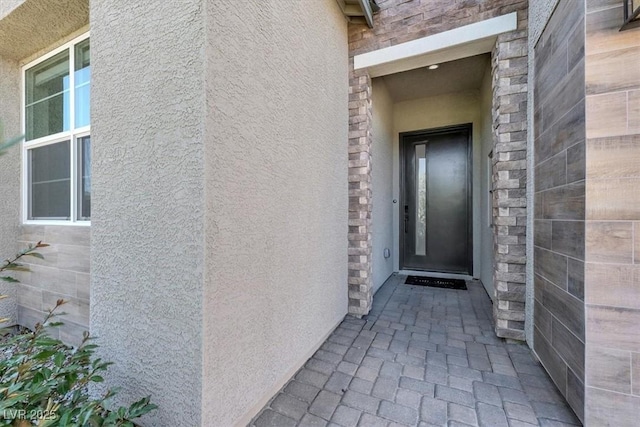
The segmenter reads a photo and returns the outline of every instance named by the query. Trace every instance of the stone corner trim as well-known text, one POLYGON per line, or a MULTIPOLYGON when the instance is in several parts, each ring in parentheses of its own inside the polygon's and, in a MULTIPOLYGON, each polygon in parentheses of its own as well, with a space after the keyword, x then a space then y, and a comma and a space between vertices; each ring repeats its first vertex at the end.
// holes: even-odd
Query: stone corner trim
POLYGON ((525 323, 526 267, 526 230, 527 207, 526 191, 527 107, 528 50, 526 10, 524 10, 519 21, 518 30, 498 36, 492 55, 493 87, 493 105, 492 109, 494 132, 493 169, 494 276, 494 317, 496 334, 500 337, 525 341, 524 321, 525 323))
POLYGON ((372 301, 371 263, 372 259, 371 215, 372 209, 371 175, 372 113, 372 90, 371 77, 365 72, 353 72, 353 59, 351 59, 350 69, 349 106, 349 140, 348 144, 349 168, 348 179, 349 183, 348 252, 348 313, 357 316, 362 316, 368 314, 372 301))

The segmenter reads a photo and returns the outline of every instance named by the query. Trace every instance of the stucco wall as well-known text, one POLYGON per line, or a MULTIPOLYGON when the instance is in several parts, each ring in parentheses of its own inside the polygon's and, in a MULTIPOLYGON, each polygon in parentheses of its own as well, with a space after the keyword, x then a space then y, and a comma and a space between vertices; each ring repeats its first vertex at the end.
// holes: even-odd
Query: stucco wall
POLYGON ((398 209, 398 204, 393 204, 393 163, 394 132, 393 125, 393 101, 385 84, 382 79, 374 79, 372 83, 373 123, 372 161, 375 166, 372 169, 372 186, 374 190, 372 196, 372 275, 373 293, 377 290, 392 273, 394 268, 394 257, 384 258, 384 248, 388 248, 390 253, 397 255, 393 250, 394 232, 393 212, 398 209))
MULTIPOLYGON (((0 259, 4 260, 16 252, 16 238, 18 231, 20 207, 20 148, 15 146, 0 159, 0 192, 1 196, 0 205, 0 259)), ((4 140, 20 135, 20 129, 20 83, 18 66, 16 62, 0 57, 0 124, 2 128, 0 132, 0 140, 4 140)), ((16 286, 0 280, 0 294, 10 296, 10 298, 0 300, 0 317, 7 317, 12 320, 7 324, 15 323, 17 316, 16 286)))
MULTIPOLYGON (((398 168, 399 162, 399 133, 469 123, 473 123, 472 141, 473 185, 472 192, 473 202, 472 206, 473 238, 473 266, 474 276, 479 275, 480 259, 480 232, 480 184, 480 155, 481 150, 480 115, 480 95, 478 90, 471 90, 400 102, 394 104, 394 175, 399 176, 398 168)), ((399 184, 394 190, 394 198, 399 199, 399 184)), ((399 253, 398 239, 394 239, 395 253, 399 253)))
POLYGON ((250 419, 304 361, 347 312, 347 189, 348 75, 346 22, 335 0, 295 2, 272 1, 244 2, 240 9, 234 1, 207 2, 206 81, 207 104, 205 157, 206 241, 205 255, 203 392, 202 419, 209 425, 225 426, 250 419))
POLYGON ((116 363, 109 370, 106 385, 123 387, 118 400, 126 401, 150 394, 160 408, 145 419, 143 426, 199 425, 201 420, 202 298, 204 242, 203 215, 203 111, 204 107, 203 6, 201 0, 125 2, 104 0, 91 2, 92 88, 92 143, 91 332, 99 337, 100 356, 116 363))
POLYGON ((480 157, 478 165, 480 172, 480 181, 473 184, 480 186, 479 196, 480 200, 480 220, 478 225, 480 238, 480 265, 475 271, 479 271, 478 275, 489 296, 495 300, 493 280, 494 268, 494 235, 492 223, 492 198, 490 182, 492 178, 492 161, 489 156, 493 149, 492 88, 492 68, 488 64, 480 88, 479 119, 481 146, 480 157))

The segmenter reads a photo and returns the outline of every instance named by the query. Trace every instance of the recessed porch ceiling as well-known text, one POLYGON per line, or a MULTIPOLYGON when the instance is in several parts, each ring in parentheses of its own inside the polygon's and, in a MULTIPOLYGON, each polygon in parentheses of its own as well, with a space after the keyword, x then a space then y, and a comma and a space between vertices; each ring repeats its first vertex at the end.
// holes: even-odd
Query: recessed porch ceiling
POLYGON ((490 61, 490 54, 483 54, 439 64, 436 70, 430 70, 426 67, 388 75, 380 77, 385 83, 394 102, 398 102, 455 92, 480 88, 485 71, 490 61))

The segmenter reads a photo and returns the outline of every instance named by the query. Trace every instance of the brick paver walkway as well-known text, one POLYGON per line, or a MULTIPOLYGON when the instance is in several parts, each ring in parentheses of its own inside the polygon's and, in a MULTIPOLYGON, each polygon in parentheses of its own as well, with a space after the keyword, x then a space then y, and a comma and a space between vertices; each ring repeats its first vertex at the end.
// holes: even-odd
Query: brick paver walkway
POLYGON ((522 427, 535 425, 556 426, 581 425, 539 363, 535 361, 528 347, 522 344, 508 343, 495 336, 491 322, 491 302, 478 281, 468 282, 469 291, 462 291, 403 285, 405 276, 392 276, 376 294, 371 313, 363 320, 347 317, 315 354, 268 404, 252 422, 255 427, 320 426, 461 426, 522 427))

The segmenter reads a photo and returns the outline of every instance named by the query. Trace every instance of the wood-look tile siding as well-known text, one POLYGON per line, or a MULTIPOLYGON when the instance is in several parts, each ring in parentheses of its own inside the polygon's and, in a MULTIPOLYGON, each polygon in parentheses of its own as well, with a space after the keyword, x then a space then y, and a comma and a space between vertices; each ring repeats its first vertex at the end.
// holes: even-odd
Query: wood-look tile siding
POLYGON ((618 31, 622 21, 622 2, 615 0, 587 0, 585 60, 586 92, 586 231, 585 242, 586 362, 585 424, 592 425, 634 426, 638 424, 638 409, 640 405, 640 193, 640 58, 640 29, 618 31))
POLYGON ((582 419, 584 406, 585 350, 584 289, 585 227, 585 81, 584 54, 584 25, 585 11, 581 2, 567 2, 561 1, 552 15, 535 48, 534 55, 534 165, 534 275, 534 349, 554 381, 578 416, 582 419))
POLYGON ((58 299, 63 299, 68 302, 61 308, 66 314, 61 319, 65 324, 53 331, 53 335, 70 344, 75 344, 81 340, 83 332, 89 330, 90 268, 90 227, 78 226, 58 226, 22 225, 18 240, 18 249, 40 241, 51 246, 40 250, 45 259, 29 258, 24 260, 31 271, 19 273, 20 283, 16 283, 18 300, 18 324, 31 328, 45 317, 47 310, 54 307, 58 299))

